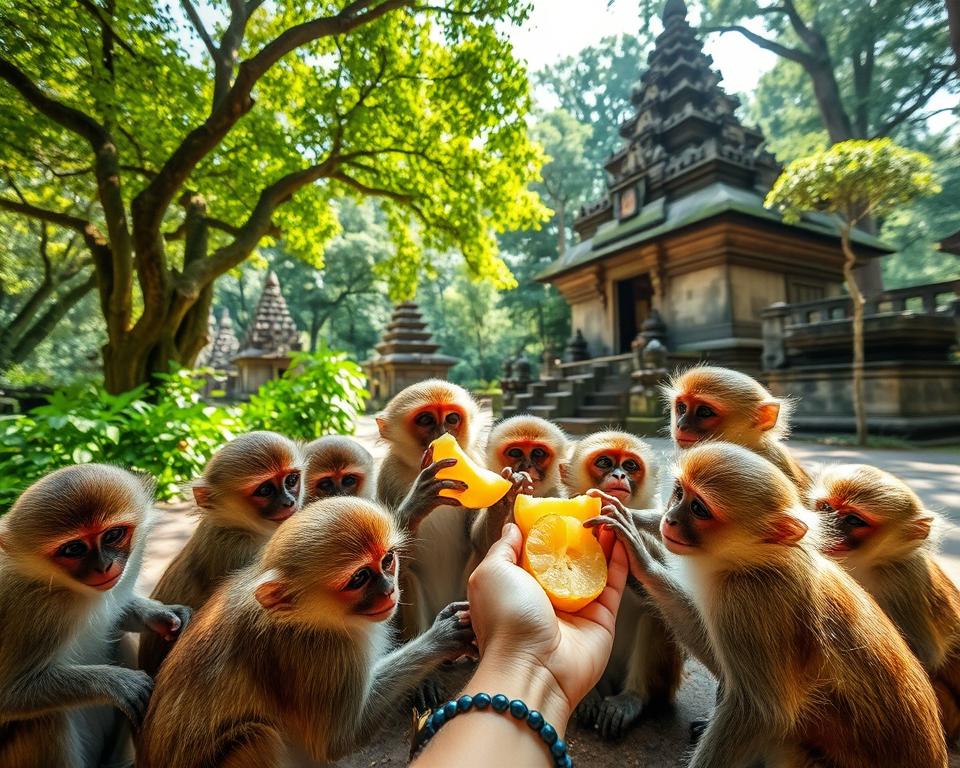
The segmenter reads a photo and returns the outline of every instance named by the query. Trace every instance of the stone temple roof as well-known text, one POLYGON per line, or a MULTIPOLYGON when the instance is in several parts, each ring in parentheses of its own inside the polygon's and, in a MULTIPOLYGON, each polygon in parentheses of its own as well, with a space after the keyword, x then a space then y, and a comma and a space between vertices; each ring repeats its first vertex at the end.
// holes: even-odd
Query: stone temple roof
POLYGON ((207 335, 208 343, 202 348, 197 357, 196 363, 197 367, 206 367, 210 365, 210 360, 214 342, 217 334, 217 325, 215 315, 211 306, 208 317, 208 324, 207 335))
POLYGON ((301 349, 300 334, 290 314, 280 289, 280 285, 275 273, 270 271, 243 343, 243 348, 236 357, 241 358, 283 356, 301 349))
POLYGON ((453 365, 460 361, 456 358, 437 353, 441 345, 432 341, 432 335, 423 319, 416 302, 404 302, 396 306, 380 343, 375 346, 376 353, 367 363, 414 363, 445 364, 453 365))
POLYGON ((224 308, 214 341, 210 347, 209 361, 207 365, 217 370, 226 370, 233 367, 233 360, 239 349, 239 341, 234 331, 231 317, 228 311, 224 308))

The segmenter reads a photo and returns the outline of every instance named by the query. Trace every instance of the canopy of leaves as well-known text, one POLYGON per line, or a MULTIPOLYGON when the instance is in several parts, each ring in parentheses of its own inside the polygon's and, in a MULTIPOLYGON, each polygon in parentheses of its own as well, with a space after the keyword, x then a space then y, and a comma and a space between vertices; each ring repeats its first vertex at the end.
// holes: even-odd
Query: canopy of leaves
POLYGON ((846 224, 854 225, 865 216, 884 216, 920 196, 934 194, 940 190, 929 158, 922 153, 897 146, 891 139, 854 140, 837 143, 828 149, 791 162, 777 180, 765 200, 765 206, 782 209, 785 221, 796 222, 806 211, 820 211, 836 215, 846 224))

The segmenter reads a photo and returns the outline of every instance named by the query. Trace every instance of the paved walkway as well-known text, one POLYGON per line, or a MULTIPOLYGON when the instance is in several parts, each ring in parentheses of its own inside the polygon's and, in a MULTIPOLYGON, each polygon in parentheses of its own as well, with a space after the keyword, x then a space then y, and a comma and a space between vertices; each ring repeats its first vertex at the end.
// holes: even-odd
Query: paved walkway
MULTIPOLYGON (((652 768, 682 768, 688 761, 687 733, 690 720, 704 717, 712 707, 714 684, 699 664, 690 663, 675 711, 646 719, 617 744, 604 744, 592 733, 572 728, 569 737, 571 752, 578 765, 590 768, 613 766, 652 768)), ((790 447, 805 466, 828 462, 859 462, 873 464, 903 477, 930 507, 942 513, 947 522, 943 536, 944 564, 951 576, 960 583, 960 452, 943 450, 865 450, 824 446, 792 440, 790 447)), ((159 512, 140 580, 142 588, 149 591, 192 532, 196 520, 189 512, 189 504, 165 505, 159 512)), ((365 768, 369 766, 398 766, 406 764, 408 722, 398 715, 397 720, 378 741, 341 763, 352 768, 365 768)), ((378 459, 385 453, 384 446, 378 441, 375 421, 370 417, 362 417, 356 436, 378 459)), ((670 474, 668 470, 672 447, 668 440, 656 438, 649 440, 663 461, 665 479, 670 474)), ((950 766, 960 768, 960 755, 954 755, 950 766)))

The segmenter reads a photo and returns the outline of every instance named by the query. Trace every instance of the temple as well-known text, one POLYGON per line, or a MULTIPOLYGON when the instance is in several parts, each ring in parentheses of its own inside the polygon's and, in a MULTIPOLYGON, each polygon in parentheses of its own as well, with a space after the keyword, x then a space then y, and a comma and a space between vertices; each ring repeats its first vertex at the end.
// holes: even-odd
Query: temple
POLYGON ((254 393, 267 381, 281 375, 290 367, 292 354, 302 349, 300 332, 297 328, 284 300, 276 274, 270 271, 241 348, 233 359, 239 371, 239 395, 248 395, 254 393))

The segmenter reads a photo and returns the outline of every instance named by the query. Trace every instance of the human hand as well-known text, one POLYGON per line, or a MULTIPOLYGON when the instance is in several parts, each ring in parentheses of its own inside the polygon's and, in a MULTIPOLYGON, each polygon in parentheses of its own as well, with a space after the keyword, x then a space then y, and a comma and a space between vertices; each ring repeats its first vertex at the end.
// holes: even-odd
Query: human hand
POLYGON ((623 545, 615 541, 610 532, 601 532, 600 540, 609 561, 607 586, 598 598, 575 614, 556 611, 537 581, 518 564, 521 554, 522 536, 517 525, 509 524, 504 527, 502 538, 492 546, 485 559, 470 577, 468 594, 471 606, 471 618, 481 656, 480 666, 472 682, 478 691, 485 686, 496 693, 498 683, 503 692, 525 699, 530 707, 539 709, 549 721, 562 728, 578 702, 599 681, 612 649, 615 622, 628 571, 627 555, 623 545))

